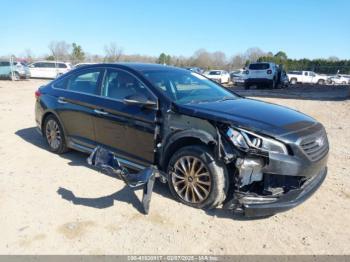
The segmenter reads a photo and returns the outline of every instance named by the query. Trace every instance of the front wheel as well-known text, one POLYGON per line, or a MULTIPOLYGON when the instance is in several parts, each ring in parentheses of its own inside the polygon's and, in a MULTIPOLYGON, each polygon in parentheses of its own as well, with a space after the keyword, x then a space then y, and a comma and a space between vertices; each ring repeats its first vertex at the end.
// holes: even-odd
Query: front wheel
POLYGON ((225 200, 228 188, 228 176, 226 167, 220 164, 215 160, 212 152, 206 146, 189 146, 179 149, 171 158, 168 165, 168 170, 169 177, 168 182, 170 190, 176 199, 185 204, 197 208, 213 208, 221 204, 225 200))

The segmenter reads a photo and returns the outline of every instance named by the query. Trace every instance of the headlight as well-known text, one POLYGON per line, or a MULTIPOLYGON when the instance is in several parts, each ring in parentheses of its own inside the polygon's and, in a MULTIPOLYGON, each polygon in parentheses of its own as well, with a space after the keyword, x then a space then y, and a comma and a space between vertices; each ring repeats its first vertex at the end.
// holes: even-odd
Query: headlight
POLYGON ((249 131, 243 130, 237 130, 232 128, 228 128, 227 135, 234 145, 239 148, 243 150, 247 150, 250 148, 255 148, 264 151, 276 153, 285 154, 287 155, 288 153, 286 146, 282 143, 276 140, 264 137, 256 134, 249 131))

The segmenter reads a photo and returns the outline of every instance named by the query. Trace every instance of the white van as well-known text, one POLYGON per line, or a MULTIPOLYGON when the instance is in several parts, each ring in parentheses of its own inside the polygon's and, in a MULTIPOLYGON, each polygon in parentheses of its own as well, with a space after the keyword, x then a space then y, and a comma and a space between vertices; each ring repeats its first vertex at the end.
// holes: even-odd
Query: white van
POLYGON ((30 74, 32 78, 46 78, 53 79, 67 72, 71 69, 71 65, 72 64, 63 62, 47 61, 39 61, 29 65, 30 74))

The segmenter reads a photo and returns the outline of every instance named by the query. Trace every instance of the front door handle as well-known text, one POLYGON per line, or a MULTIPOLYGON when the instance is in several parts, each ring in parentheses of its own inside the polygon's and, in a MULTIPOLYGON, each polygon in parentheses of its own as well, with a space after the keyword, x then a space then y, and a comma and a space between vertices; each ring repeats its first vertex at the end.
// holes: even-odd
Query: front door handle
POLYGON ((108 115, 108 112, 107 112, 101 110, 95 109, 94 112, 99 115, 108 115))
POLYGON ((59 97, 58 99, 58 103, 63 104, 69 103, 62 97, 59 97))

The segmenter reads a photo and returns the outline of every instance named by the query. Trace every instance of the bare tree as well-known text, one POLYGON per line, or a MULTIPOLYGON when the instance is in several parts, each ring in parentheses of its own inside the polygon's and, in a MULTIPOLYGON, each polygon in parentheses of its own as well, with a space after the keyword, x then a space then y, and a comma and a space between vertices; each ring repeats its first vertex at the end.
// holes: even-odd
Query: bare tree
POLYGON ((204 49, 200 49, 196 51, 193 56, 193 65, 206 69, 208 69, 212 66, 211 55, 211 54, 204 49))
POLYGON ((25 61, 29 63, 33 62, 34 58, 34 56, 31 50, 29 49, 25 49, 21 56, 25 59, 25 61))
POLYGON ((224 53, 220 51, 213 52, 215 53, 210 54, 212 63, 213 66, 218 69, 221 69, 226 67, 226 57, 225 53, 224 53))
POLYGON ((117 46, 118 45, 114 42, 113 42, 104 47, 105 53, 105 61, 108 62, 115 62, 119 61, 121 57, 123 54, 123 49, 117 46))
POLYGON ((261 57, 266 55, 266 53, 259 48, 255 47, 251 48, 249 48, 245 53, 245 55, 246 59, 250 61, 251 62, 255 62, 261 57))
POLYGON ((62 61, 69 59, 69 56, 71 45, 67 43, 64 41, 51 41, 48 47, 50 51, 52 56, 54 57, 56 61, 59 60, 64 60, 62 61))
POLYGON ((239 69, 244 67, 246 60, 245 56, 242 54, 238 54, 234 55, 231 59, 231 64, 230 62, 231 68, 232 69, 239 69))

